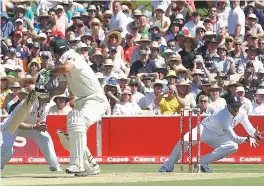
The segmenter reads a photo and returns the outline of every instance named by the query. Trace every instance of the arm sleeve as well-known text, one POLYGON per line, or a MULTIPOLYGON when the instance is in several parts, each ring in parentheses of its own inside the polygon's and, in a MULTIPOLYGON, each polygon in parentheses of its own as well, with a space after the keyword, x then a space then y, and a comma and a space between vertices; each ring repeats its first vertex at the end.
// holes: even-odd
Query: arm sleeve
POLYGON ((241 137, 236 134, 232 128, 233 127, 228 127, 227 129, 223 129, 223 130, 225 133, 230 139, 236 143, 241 144, 245 142, 247 138, 248 137, 241 137))
POLYGON ((247 115, 245 110, 242 114, 240 123, 242 124, 244 128, 250 136, 254 137, 256 135, 254 135, 256 131, 256 130, 251 123, 248 118, 248 115, 247 115))

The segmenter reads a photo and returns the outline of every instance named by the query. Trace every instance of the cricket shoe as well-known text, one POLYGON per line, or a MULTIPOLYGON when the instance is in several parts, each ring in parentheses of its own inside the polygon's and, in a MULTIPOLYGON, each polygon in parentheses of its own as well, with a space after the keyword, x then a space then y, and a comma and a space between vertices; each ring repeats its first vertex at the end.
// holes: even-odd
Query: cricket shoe
POLYGON ((168 168, 163 164, 159 170, 157 171, 160 172, 173 172, 174 168, 170 169, 168 168))
POLYGON ((86 177, 90 175, 98 175, 100 173, 100 169, 98 164, 96 163, 97 164, 93 164, 91 168, 88 170, 83 171, 79 172, 76 172, 75 175, 77 177, 86 177))
POLYGON ((213 173, 213 171, 207 166, 201 166, 201 172, 204 173, 213 173))
POLYGON ((55 166, 57 167, 50 167, 49 169, 53 172, 62 172, 64 170, 59 166, 55 166))
POLYGON ((65 173, 72 174, 79 172, 79 167, 76 165, 73 165, 69 166, 68 169, 67 167, 65 171, 67 172, 65 173))

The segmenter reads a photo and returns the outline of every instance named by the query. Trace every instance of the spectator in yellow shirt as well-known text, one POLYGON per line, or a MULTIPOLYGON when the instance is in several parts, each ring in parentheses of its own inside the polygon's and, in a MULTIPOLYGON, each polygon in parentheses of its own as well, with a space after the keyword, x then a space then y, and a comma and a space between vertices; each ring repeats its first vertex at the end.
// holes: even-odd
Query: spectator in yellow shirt
POLYGON ((184 107, 184 100, 180 98, 179 99, 178 92, 175 85, 172 84, 168 86, 168 90, 164 93, 160 95, 160 96, 156 98, 155 102, 156 106, 159 106, 161 114, 170 115, 181 112, 180 111, 180 109, 184 107))

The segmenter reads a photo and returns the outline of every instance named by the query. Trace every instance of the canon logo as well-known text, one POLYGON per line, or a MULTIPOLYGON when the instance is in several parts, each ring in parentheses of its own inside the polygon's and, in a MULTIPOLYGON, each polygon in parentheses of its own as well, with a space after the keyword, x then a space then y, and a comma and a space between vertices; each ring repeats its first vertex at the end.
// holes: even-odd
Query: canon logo
POLYGON ((107 157, 107 161, 110 162, 129 162, 129 158, 127 157, 117 157, 115 158, 111 157, 107 157))
POLYGON ((234 157, 230 157, 232 158, 224 158, 217 161, 218 162, 235 162, 235 161, 234 157))
POLYGON ((167 161, 168 159, 168 157, 160 157, 160 162, 162 162, 162 163, 167 161))
POLYGON ((17 136, 15 140, 14 145, 16 147, 24 147, 27 143, 27 141, 25 137, 23 137, 17 136))
POLYGON ((261 158, 259 157, 240 157, 240 162, 261 162, 261 158))
POLYGON ((93 159, 97 160, 95 161, 98 162, 102 162, 104 160, 100 157, 98 157, 93 159))
POLYGON ((64 163, 69 163, 69 158, 58 158, 58 161, 64 163))
POLYGON ((134 161, 137 162, 156 162, 156 159, 152 157, 134 157, 134 161))
POLYGON ((9 161, 9 162, 14 163, 18 163, 23 162, 23 158, 11 158, 9 161))
POLYGON ((46 162, 45 158, 35 158, 29 157, 28 160, 29 163, 46 163, 46 162))

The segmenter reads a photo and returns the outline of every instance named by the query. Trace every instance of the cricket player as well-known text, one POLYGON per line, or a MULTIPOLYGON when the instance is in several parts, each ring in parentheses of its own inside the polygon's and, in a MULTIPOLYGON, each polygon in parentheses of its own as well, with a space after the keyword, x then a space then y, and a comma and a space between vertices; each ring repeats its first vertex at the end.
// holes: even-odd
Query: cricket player
MULTIPOLYGON (((77 176, 97 175, 100 171, 99 166, 93 158, 87 146, 87 141, 86 132, 91 125, 100 120, 105 113, 107 108, 107 99, 101 86, 94 72, 81 56, 73 50, 69 50, 67 42, 64 38, 56 37, 50 42, 51 50, 57 60, 56 67, 51 71, 51 75, 56 76, 65 76, 70 90, 76 98, 74 107, 72 111, 67 114, 67 134, 68 146, 63 141, 62 143, 70 152, 70 166, 66 170, 67 173, 73 173, 77 176)), ((46 82, 46 80, 42 80, 42 82, 46 82)))
MULTIPOLYGON (((201 158, 201 172, 212 173, 212 169, 209 169, 208 164, 223 158, 230 155, 234 153, 238 150, 238 145, 244 143, 248 142, 252 148, 258 145, 256 141, 261 139, 261 133, 253 127, 248 118, 247 112, 241 107, 242 104, 238 96, 230 96, 227 100, 227 107, 212 115, 204 119, 201 123, 201 142, 205 143, 214 149, 212 152, 206 155, 201 158), (249 135, 250 136, 244 137, 238 136, 233 130, 240 122, 249 135)), ((180 149, 181 145, 179 141, 175 146, 169 158, 162 166, 159 170, 159 172, 172 172, 174 169, 174 165, 179 161, 180 157, 180 149)), ((192 129, 192 144, 195 145, 197 144, 197 128, 192 129)), ((184 135, 184 153, 186 153, 188 149, 188 141, 189 133, 184 135)))
MULTIPOLYGON (((1 124, 3 142, 1 146, 1 169, 3 169, 6 164, 12 157, 14 153, 13 145, 16 137, 21 136, 28 137, 36 142, 49 165, 50 171, 62 171, 55 152, 53 142, 49 134, 46 130, 46 117, 48 110, 47 105, 40 106, 38 99, 34 101, 29 113, 23 122, 19 126, 11 136, 6 130, 9 123, 7 123, 8 119, 7 117, 1 124)), ((9 118, 14 118, 16 114, 16 111, 20 109, 23 102, 20 102, 18 105, 10 115, 9 118)))

